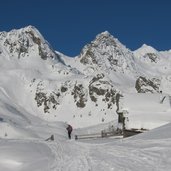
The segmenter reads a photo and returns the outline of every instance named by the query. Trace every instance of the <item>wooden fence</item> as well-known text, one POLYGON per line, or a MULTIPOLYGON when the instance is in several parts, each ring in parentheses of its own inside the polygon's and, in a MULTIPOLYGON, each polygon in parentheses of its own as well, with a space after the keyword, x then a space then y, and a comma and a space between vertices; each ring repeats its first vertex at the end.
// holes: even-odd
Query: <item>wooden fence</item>
POLYGON ((86 134, 76 135, 75 136, 75 140, 82 139, 93 139, 94 137, 94 139, 98 138, 102 138, 114 136, 119 137, 117 136, 122 136, 122 133, 117 131, 112 130, 114 131, 103 131, 105 130, 101 131, 101 133, 86 134))

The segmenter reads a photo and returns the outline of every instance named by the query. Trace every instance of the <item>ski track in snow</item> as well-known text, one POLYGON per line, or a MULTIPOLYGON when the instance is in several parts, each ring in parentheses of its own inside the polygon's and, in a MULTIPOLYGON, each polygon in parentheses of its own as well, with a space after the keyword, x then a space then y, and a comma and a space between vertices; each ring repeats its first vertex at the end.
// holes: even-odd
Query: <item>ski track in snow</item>
POLYGON ((53 154, 54 154, 55 160, 54 164, 51 169, 53 171, 82 171, 86 170, 87 171, 91 171, 91 165, 89 155, 89 149, 86 148, 74 143, 72 143, 72 140, 70 140, 62 144, 59 142, 49 143, 48 145, 50 148, 53 154))
POLYGON ((54 142, 47 144, 50 148, 55 157, 54 166, 49 170, 56 171, 106 171, 104 170, 111 171, 115 170, 120 171, 145 171, 143 170, 150 171, 160 171, 167 170, 171 167, 170 160, 165 157, 171 155, 171 147, 168 146, 171 145, 170 142, 164 144, 164 146, 162 142, 155 146, 155 141, 151 141, 152 147, 146 146, 146 142, 142 142, 138 145, 133 143, 127 143, 116 141, 116 144, 112 142, 108 144, 91 144, 80 142, 76 142, 71 140, 64 143, 58 142, 54 142))
POLYGON ((135 140, 130 138, 126 139, 118 139, 108 138, 89 140, 84 140, 80 141, 62 139, 55 138, 55 141, 45 141, 41 139, 30 139, 16 140, 12 139, 8 140, 0 140, 0 170, 4 167, 5 170, 10 171, 18 171, 20 170, 29 171, 30 167, 34 171, 100 171, 166 171, 170 171, 171 165, 171 138, 165 139, 155 139, 147 140, 139 139, 135 140), (28 152, 27 156, 24 152, 28 152))

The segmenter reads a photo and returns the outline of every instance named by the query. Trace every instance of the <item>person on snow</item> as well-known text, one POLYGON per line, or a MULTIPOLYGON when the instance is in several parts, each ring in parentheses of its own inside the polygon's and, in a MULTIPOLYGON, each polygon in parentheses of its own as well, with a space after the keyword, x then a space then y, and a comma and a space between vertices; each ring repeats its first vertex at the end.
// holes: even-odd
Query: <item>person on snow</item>
POLYGON ((66 128, 68 132, 68 138, 71 139, 71 134, 73 129, 71 125, 68 124, 67 128, 66 128))

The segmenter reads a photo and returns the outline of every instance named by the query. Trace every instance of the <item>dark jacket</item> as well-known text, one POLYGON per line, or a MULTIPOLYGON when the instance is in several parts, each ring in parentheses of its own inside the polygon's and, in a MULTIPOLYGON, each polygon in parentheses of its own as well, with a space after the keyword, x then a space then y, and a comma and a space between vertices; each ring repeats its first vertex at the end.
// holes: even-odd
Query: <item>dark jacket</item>
POLYGON ((72 130, 73 130, 71 125, 67 125, 69 126, 66 128, 68 132, 70 132, 71 134, 72 130))

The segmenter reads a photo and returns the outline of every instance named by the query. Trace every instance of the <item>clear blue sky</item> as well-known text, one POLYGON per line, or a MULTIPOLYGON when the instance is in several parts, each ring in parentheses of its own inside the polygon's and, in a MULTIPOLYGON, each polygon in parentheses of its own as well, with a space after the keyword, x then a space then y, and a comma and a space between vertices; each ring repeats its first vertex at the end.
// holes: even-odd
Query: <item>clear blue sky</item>
POLYGON ((139 48, 144 43, 150 45, 159 50, 166 50, 171 49, 171 0, 26 0, 1 0, 0 5, 0 31, 8 31, 14 28, 20 28, 29 25, 33 25, 40 31, 47 41, 51 44, 53 48, 67 55, 72 56, 78 55, 83 46, 93 40, 98 33, 108 30, 113 36, 117 38, 125 45, 132 50, 139 48))

